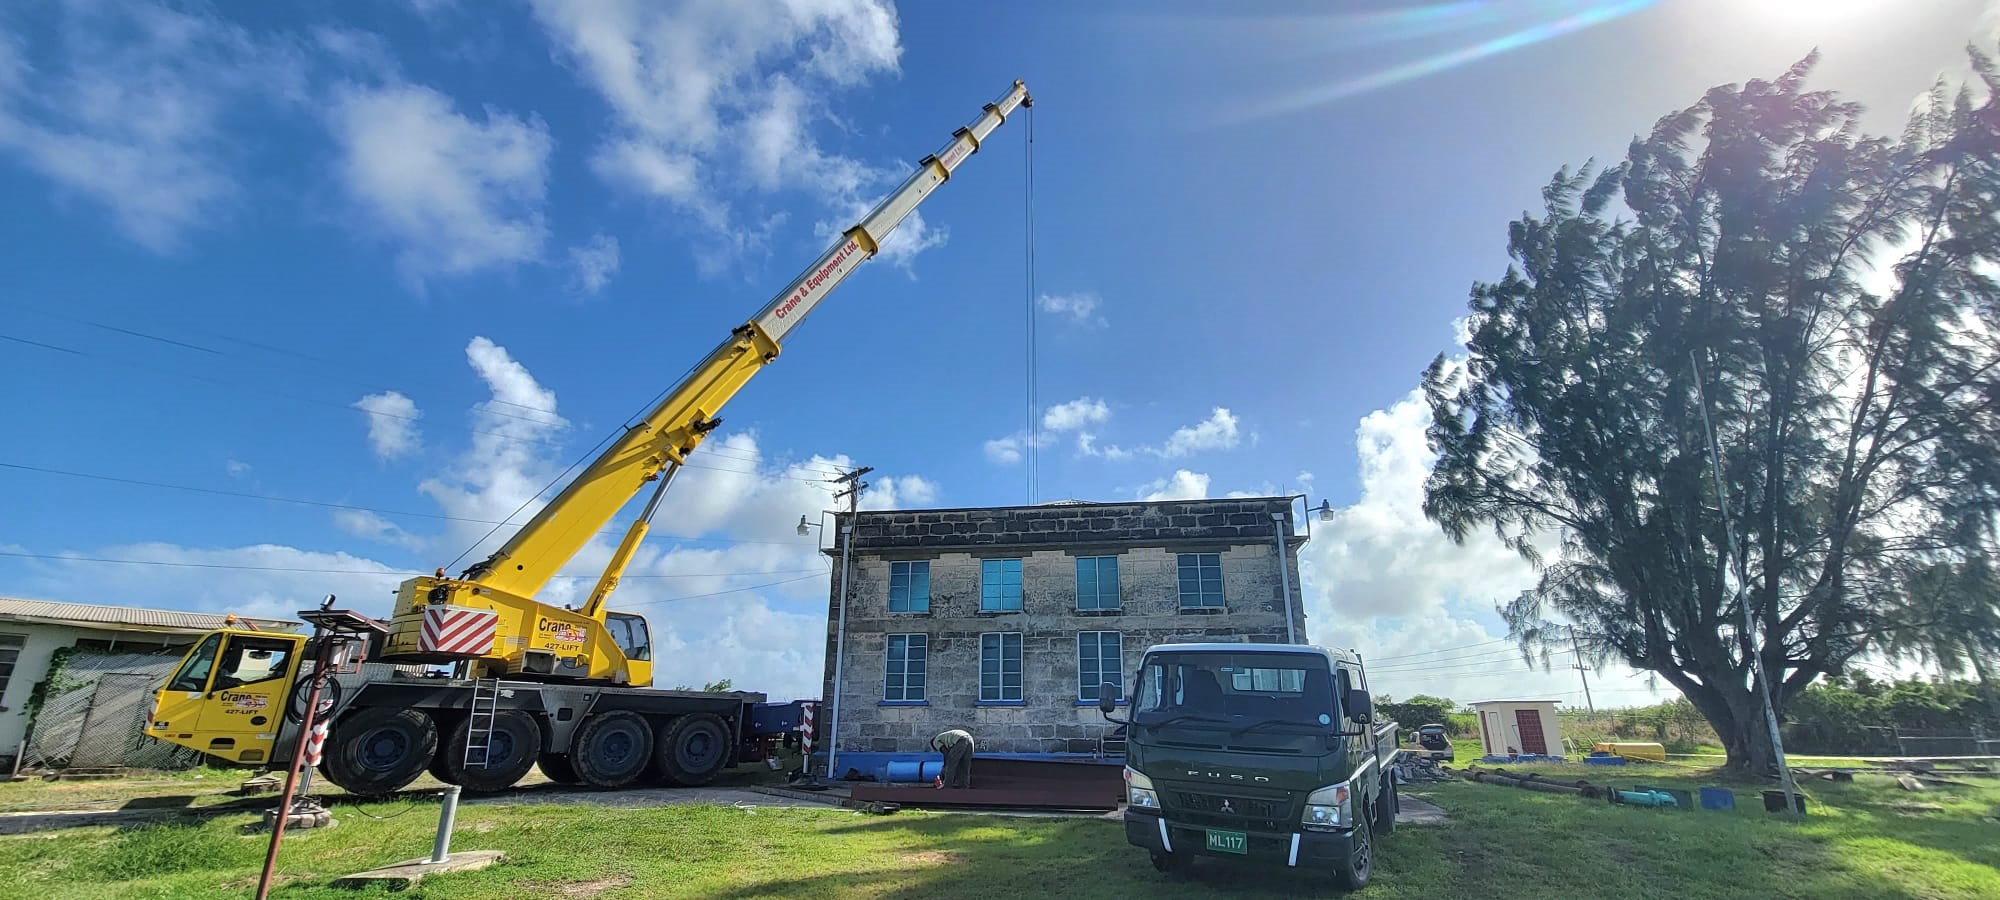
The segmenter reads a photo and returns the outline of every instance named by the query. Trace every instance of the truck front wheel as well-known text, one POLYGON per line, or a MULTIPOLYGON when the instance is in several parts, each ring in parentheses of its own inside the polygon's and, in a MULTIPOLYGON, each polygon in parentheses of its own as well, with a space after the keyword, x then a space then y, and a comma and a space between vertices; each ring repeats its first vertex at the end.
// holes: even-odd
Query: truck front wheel
POLYGON ((729 731, 721 718, 712 714, 692 714, 677 718, 661 731, 654 752, 657 769, 668 783, 685 786, 697 786, 709 783, 729 764, 733 749, 729 731))
POLYGON ((1344 857, 1335 864, 1334 874, 1339 886, 1346 890, 1359 890, 1367 885, 1372 870, 1373 852, 1370 816, 1365 814, 1357 817, 1350 834, 1347 851, 1344 857))
POLYGON ((450 778, 442 779, 474 792, 489 792, 502 790, 518 782, 535 763, 541 751, 540 729, 531 714, 518 710, 503 710, 494 715, 483 766, 475 758, 474 765, 466 766, 466 749, 471 736, 470 716, 459 723, 446 747, 443 761, 450 778))
POLYGON ((592 716, 579 727, 573 740, 569 760, 581 781, 599 788, 614 789, 628 786, 643 773, 651 759, 653 739, 652 729, 644 718, 630 711, 611 711, 592 716))
POLYGON ((377 796, 395 792, 423 773, 437 751, 438 735, 434 722, 421 710, 366 706, 341 719, 332 726, 319 771, 328 781, 358 796, 377 796))

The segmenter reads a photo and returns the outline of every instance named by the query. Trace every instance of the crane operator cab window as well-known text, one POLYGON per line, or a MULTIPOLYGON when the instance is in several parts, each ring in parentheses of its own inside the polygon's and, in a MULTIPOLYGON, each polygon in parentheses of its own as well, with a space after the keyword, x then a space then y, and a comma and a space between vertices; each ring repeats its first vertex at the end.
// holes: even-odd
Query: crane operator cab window
POLYGON ((227 649, 222 655, 213 689, 219 691, 285 676, 294 645, 292 641, 238 637, 231 640, 227 649))
POLYGON ((646 661, 651 659, 650 634, 646 620, 640 615, 619 613, 607 613, 606 626, 614 642, 629 660, 646 661))

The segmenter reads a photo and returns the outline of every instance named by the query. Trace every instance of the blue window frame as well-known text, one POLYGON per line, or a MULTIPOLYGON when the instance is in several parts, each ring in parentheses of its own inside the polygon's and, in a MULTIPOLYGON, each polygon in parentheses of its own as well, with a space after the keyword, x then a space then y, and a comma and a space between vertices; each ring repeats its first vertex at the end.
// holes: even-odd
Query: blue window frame
POLYGON ((1220 557, 1218 553, 1185 553, 1178 555, 1178 576, 1180 603, 1182 609, 1224 608, 1224 599, 1220 557))
POLYGON ((910 562, 891 562, 888 608, 890 612, 913 613, 929 612, 930 594, 929 561, 910 562))
POLYGON ((1020 611, 1022 607, 1022 560, 1018 558, 1005 559, 987 559, 982 561, 981 596, 981 611, 1020 611))
POLYGON ((884 700, 890 702, 921 702, 927 699, 926 688, 928 636, 923 634, 887 634, 887 656, 884 700))
POLYGON ((980 680, 979 701, 984 702, 1018 702, 1024 700, 1022 682, 1022 633, 987 633, 981 635, 980 680))
POLYGON ((1120 590, 1117 557, 1113 556, 1096 557, 1077 557, 1076 562, 1076 583, 1077 597, 1076 608, 1080 610, 1115 610, 1120 608, 1120 590))
POLYGON ((1094 702, 1098 700, 1101 685, 1105 683, 1122 684, 1122 634, 1115 632, 1079 632, 1077 639, 1078 679, 1078 700, 1094 702))

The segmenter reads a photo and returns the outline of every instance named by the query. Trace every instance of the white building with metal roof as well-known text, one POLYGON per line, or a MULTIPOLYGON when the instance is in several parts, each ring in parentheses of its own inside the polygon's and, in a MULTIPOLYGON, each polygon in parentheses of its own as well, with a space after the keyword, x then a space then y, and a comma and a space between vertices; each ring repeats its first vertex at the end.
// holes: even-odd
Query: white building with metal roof
POLYGON ((296 630, 302 623, 285 620, 241 617, 146 608, 0 597, 0 760, 12 765, 31 727, 28 703, 37 686, 48 678, 52 658, 66 648, 98 653, 155 653, 177 656, 201 634, 231 625, 269 630, 296 630))

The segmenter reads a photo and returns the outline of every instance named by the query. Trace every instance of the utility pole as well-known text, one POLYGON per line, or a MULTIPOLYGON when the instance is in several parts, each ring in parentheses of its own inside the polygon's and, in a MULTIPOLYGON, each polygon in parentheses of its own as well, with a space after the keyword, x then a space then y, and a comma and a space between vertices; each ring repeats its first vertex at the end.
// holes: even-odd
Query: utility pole
POLYGON ((858 510, 858 499, 861 492, 866 489, 868 483, 859 481, 861 477, 872 471, 872 467, 860 467, 845 474, 828 480, 833 483, 846 484, 846 489, 835 493, 835 500, 844 497, 848 500, 848 509, 845 521, 839 523, 839 538, 841 545, 841 572, 836 617, 836 640, 834 672, 829 708, 827 749, 829 758, 827 776, 829 781, 838 780, 837 759, 838 750, 837 729, 839 720, 841 688, 844 673, 845 611, 850 583, 851 549, 855 514, 858 510))
POLYGON ((1574 667, 1579 673, 1582 683, 1582 688, 1586 701, 1587 708, 1593 715, 1595 711, 1589 688, 1587 674, 1587 667, 1580 650, 1580 645, 1574 625, 1571 625, 1568 630, 1572 641, 1573 655, 1575 660, 1574 667))

